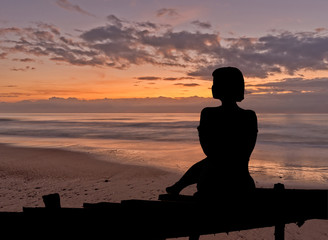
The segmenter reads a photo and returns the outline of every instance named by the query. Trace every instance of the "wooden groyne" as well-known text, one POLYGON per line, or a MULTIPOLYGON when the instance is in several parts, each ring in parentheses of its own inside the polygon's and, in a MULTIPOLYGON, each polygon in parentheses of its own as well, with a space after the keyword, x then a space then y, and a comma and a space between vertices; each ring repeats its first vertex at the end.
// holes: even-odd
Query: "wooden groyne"
POLYGON ((23 208, 23 212, 0 212, 0 219, 1 232, 3 236, 9 236, 14 239, 30 237, 35 239, 54 238, 69 238, 76 239, 80 237, 95 239, 165 239, 189 236, 190 239, 198 239, 199 235, 220 233, 275 226, 275 235, 273 239, 284 240, 284 228, 287 223, 297 223, 300 227, 306 220, 315 219, 328 219, 328 190, 316 190, 284 189, 280 184, 274 189, 257 189, 251 194, 243 196, 239 194, 213 201, 197 201, 191 196, 160 194, 158 201, 140 200, 134 199, 124 200, 119 203, 104 202, 98 203, 85 203, 82 208, 61 208, 59 194, 44 195, 45 207, 31 208, 23 208))

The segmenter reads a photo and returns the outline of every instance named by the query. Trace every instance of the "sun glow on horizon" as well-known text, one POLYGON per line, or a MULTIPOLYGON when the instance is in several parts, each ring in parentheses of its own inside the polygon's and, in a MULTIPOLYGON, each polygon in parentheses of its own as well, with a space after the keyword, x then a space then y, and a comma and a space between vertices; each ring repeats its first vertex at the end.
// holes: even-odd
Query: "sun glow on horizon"
MULTIPOLYGON (((178 7, 174 1, 166 2, 167 8, 149 1, 144 7, 145 1, 141 0, 139 5, 126 5, 117 1, 93 1, 93 4, 86 2, 74 4, 68 0, 66 7, 37 0, 40 8, 26 2, 19 4, 25 9, 24 13, 20 12, 15 1, 3 1, 0 6, 6 10, 0 21, 0 102, 15 102, 29 100, 48 99, 52 97, 86 99, 156 98, 158 97, 181 98, 194 96, 211 98, 211 74, 214 69, 221 66, 234 66, 240 68, 245 76, 246 93, 250 95, 285 95, 293 97, 300 94, 313 96, 321 94, 320 100, 324 101, 328 80, 327 49, 328 29, 325 25, 327 21, 318 20, 317 15, 312 18, 312 24, 304 26, 289 20, 281 30, 281 22, 277 23, 277 13, 284 19, 298 19, 298 14, 291 16, 289 11, 283 13, 280 7, 286 3, 277 1, 274 6, 267 7, 263 5, 261 11, 267 12, 261 16, 262 20, 254 22, 254 15, 249 13, 244 3, 222 5, 219 9, 216 1, 206 0, 206 4, 192 3, 188 1, 181 1, 178 7), (226 14, 238 10, 246 15, 226 14), (110 13, 106 9, 113 9, 110 13)), ((326 8, 316 6, 316 13, 326 8)), ((304 9, 297 8, 304 14, 304 9)))

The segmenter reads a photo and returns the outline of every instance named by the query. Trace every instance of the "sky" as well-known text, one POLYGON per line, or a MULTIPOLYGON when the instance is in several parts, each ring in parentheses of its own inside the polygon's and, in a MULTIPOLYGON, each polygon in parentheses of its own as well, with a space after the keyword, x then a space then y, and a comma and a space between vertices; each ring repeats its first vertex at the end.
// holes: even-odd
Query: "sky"
POLYGON ((179 104, 197 100, 202 103, 211 96, 211 74, 215 68, 226 66, 234 66, 239 68, 245 76, 246 88, 245 104, 262 111, 273 112, 328 112, 328 14, 328 0, 201 0, 168 0, 162 1, 130 0, 0 0, 0 112, 27 103, 40 103, 43 107, 45 103, 93 103, 110 99, 133 102, 137 99, 142 99, 144 104, 160 101, 184 100, 179 104))

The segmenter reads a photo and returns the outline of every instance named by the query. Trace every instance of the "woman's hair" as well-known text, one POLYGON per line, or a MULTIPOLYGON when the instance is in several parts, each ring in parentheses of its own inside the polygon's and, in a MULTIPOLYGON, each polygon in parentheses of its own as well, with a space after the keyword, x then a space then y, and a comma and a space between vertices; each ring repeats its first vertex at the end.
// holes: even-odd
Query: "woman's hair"
POLYGON ((213 93, 213 97, 216 98, 220 99, 227 98, 234 100, 238 102, 242 101, 244 98, 244 80, 242 72, 237 68, 233 67, 224 67, 216 69, 212 74, 213 78, 213 87, 212 89, 213 93))

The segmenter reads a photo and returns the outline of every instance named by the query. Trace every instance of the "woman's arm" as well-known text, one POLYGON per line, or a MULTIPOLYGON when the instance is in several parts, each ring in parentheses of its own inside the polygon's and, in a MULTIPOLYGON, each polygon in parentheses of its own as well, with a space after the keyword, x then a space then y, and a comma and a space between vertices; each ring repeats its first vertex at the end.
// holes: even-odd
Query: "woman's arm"
POLYGON ((200 144, 204 153, 206 156, 210 156, 211 154, 210 140, 209 140, 207 132, 208 132, 208 125, 206 124, 208 117, 208 110, 209 109, 205 108, 201 111, 200 122, 200 123, 197 129, 198 129, 198 132, 200 144))
POLYGON ((257 138, 258 129, 258 125, 256 113, 253 111, 249 110, 250 114, 249 119, 249 134, 248 138, 246 142, 246 148, 247 154, 250 158, 250 156, 255 146, 257 138))

